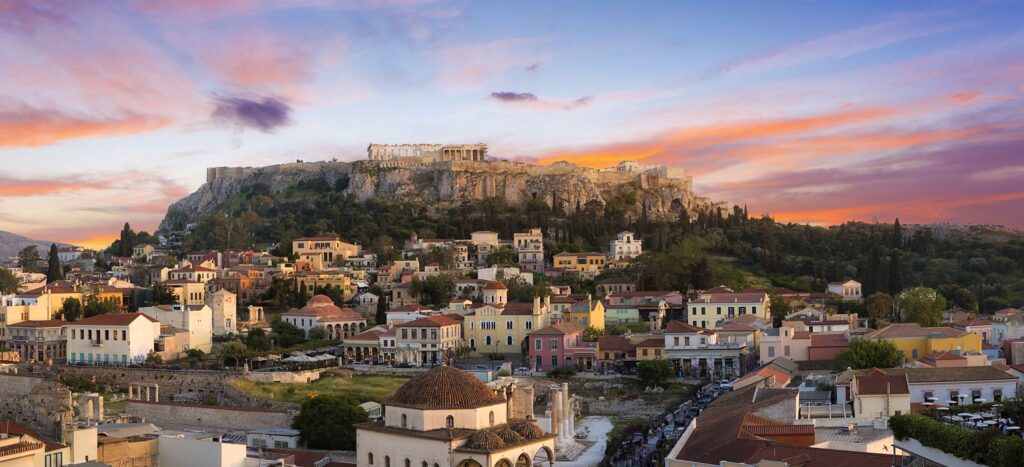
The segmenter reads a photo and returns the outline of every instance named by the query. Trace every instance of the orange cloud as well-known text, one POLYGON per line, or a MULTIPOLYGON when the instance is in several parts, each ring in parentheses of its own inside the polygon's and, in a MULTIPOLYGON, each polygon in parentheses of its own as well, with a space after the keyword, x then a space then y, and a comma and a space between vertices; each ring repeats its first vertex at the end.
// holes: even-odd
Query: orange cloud
POLYGON ((159 117, 146 116, 130 113, 111 119, 95 119, 69 115, 58 112, 49 112, 32 109, 23 113, 0 113, 0 147, 34 147, 47 145, 70 139, 101 136, 118 136, 152 131, 170 124, 170 119, 159 117))
POLYGON ((891 217, 902 216, 913 219, 917 222, 931 222, 947 218, 952 210, 965 207, 993 204, 1024 199, 1024 192, 1014 192, 1001 194, 972 197, 931 200, 925 202, 914 200, 860 206, 842 207, 816 210, 772 212, 772 217, 781 222, 808 223, 819 225, 839 224, 852 220, 869 221, 873 216, 884 215, 891 217))
POLYGON ((975 99, 981 95, 977 92, 960 92, 947 96, 947 99, 961 103, 971 101, 975 99))
POLYGON ((106 249, 113 241, 119 237, 119 235, 115 233, 105 233, 79 239, 71 239, 62 242, 97 250, 106 249))

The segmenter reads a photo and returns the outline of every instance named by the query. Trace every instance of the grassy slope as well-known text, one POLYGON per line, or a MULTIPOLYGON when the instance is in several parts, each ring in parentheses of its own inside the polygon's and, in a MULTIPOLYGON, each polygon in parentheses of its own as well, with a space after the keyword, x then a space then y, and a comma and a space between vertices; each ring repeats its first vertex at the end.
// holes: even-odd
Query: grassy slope
POLYGON ((324 376, 318 381, 311 383, 273 383, 257 382, 246 380, 237 380, 230 382, 234 387, 256 397, 285 402, 301 402, 309 393, 349 395, 359 402, 375 401, 380 402, 395 392, 409 378, 393 376, 324 376))

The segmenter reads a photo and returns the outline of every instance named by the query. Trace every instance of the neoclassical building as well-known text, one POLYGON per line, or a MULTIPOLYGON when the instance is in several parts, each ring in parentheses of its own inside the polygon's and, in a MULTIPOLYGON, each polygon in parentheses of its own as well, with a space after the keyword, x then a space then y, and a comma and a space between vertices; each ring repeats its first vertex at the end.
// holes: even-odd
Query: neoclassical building
POLYGON ((512 418, 512 397, 508 388, 495 390, 467 372, 447 366, 439 366, 413 378, 386 400, 383 420, 357 425, 357 466, 362 467, 514 467, 553 466, 555 457, 555 435, 545 432, 531 420, 512 418))
POLYGON ((281 316, 283 320, 303 330, 308 337, 310 330, 316 327, 323 327, 328 339, 345 339, 361 333, 366 324, 366 319, 360 314, 349 308, 340 308, 328 297, 324 295, 316 295, 311 298, 303 308, 297 309, 293 308, 281 316))

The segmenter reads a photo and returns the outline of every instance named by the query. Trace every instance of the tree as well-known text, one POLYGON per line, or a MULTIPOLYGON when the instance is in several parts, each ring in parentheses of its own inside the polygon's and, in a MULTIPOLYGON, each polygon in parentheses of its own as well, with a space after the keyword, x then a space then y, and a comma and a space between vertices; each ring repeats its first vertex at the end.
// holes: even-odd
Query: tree
POLYGON ((152 286, 152 291, 151 300, 154 305, 174 305, 179 303, 177 295, 168 287, 164 284, 158 282, 152 286))
POLYGON ((903 244, 903 235, 902 228, 900 222, 898 218, 896 218, 893 227, 892 235, 891 240, 891 244, 892 248, 897 249, 902 248, 903 244))
POLYGON ((662 359, 657 359, 653 360, 647 360, 640 362, 637 366, 637 375, 639 379, 646 387, 659 386, 663 386, 666 380, 673 376, 673 369, 668 360, 662 359))
POLYGON ((516 263, 516 255, 514 250, 508 246, 504 246, 495 250, 488 255, 486 259, 487 266, 502 265, 511 265, 516 263))
POLYGON ((39 260, 41 259, 36 245, 30 245, 19 251, 17 260, 18 266, 27 272, 36 272, 36 266, 39 260))
POLYGON ((781 327, 782 322, 786 316, 792 313, 792 308, 785 298, 777 294, 770 294, 770 309, 773 322, 773 327, 781 327))
POLYGON ((249 330, 245 344, 250 348, 260 351, 266 351, 271 349, 271 342, 269 336, 263 328, 254 328, 249 330))
POLYGON ((226 366, 230 361, 233 366, 237 367, 242 359, 246 358, 248 354, 248 351, 245 345, 242 341, 236 339, 226 342, 221 348, 220 354, 226 366))
POLYGON ((9 268, 4 267, 0 267, 0 294, 13 294, 19 291, 21 283, 20 278, 13 273, 9 268))
POLYGON ((308 336, 309 340, 322 340, 327 338, 327 332, 323 326, 317 326, 309 329, 308 336))
POLYGON ((876 293, 885 289, 884 278, 884 272, 882 266, 881 249, 876 243, 870 249, 864 286, 864 292, 869 295, 876 293))
POLYGON ((119 311, 119 303, 114 299, 108 299, 100 300, 96 295, 89 295, 86 299, 83 309, 83 314, 86 318, 99 315, 112 313, 118 311, 119 311))
POLYGON ((308 448, 315 449, 344 450, 353 451, 356 447, 356 435, 355 424, 367 422, 369 417, 353 398, 347 395, 329 394, 311 394, 301 404, 300 410, 293 420, 291 427, 300 431, 300 438, 308 448))
POLYGON ((945 284, 938 287, 936 291, 945 298, 950 306, 956 306, 968 310, 977 310, 978 302, 977 297, 969 289, 953 284, 945 284))
POLYGON ((306 337, 305 332, 294 325, 283 320, 277 319, 271 324, 272 331, 277 337, 279 345, 283 347, 290 347, 306 341, 306 337))
POLYGON ((604 335, 605 331, 597 328, 593 326, 589 326, 583 330, 582 335, 583 341, 590 342, 597 342, 598 338, 604 335))
POLYGON ((849 368, 855 369, 876 368, 893 368, 902 365, 905 355, 890 341, 883 339, 872 339, 858 338, 851 341, 849 349, 839 353, 834 361, 834 370, 843 371, 849 368))
POLYGON ((915 287, 902 293, 899 298, 899 305, 902 321, 917 323, 923 327, 938 326, 942 320, 942 313, 946 308, 946 299, 934 290, 926 287, 915 287))
POLYGON ((64 279, 63 270, 59 257, 58 250, 56 244, 51 244, 48 256, 47 281, 48 283, 64 279))
POLYGON ((83 314, 83 307, 81 302, 78 298, 70 297, 63 300, 60 314, 65 321, 73 322, 81 318, 83 314))
POLYGON ((145 364, 153 366, 154 365, 159 365, 163 363, 163 359, 162 355, 153 350, 151 350, 147 355, 144 361, 145 364))
POLYGON ((876 292, 868 296, 866 303, 866 310, 869 317, 877 320, 880 319, 891 319, 891 316, 893 301, 890 295, 883 292, 876 292))
POLYGON ((888 290, 889 294, 894 296, 899 294, 903 291, 902 278, 902 263, 900 250, 893 250, 889 263, 888 284, 888 290))
POLYGON ((455 291, 455 282, 448 274, 437 274, 422 280, 414 278, 412 282, 412 288, 411 292, 415 295, 420 295, 420 304, 438 307, 443 307, 447 305, 449 301, 453 296, 455 291))
POLYGON ((203 361, 205 357, 205 352, 200 349, 187 349, 186 352, 186 360, 189 364, 193 368, 203 361))
POLYGON ((120 234, 118 248, 118 256, 123 257, 129 257, 133 255, 134 242, 136 237, 129 224, 126 222, 120 234))

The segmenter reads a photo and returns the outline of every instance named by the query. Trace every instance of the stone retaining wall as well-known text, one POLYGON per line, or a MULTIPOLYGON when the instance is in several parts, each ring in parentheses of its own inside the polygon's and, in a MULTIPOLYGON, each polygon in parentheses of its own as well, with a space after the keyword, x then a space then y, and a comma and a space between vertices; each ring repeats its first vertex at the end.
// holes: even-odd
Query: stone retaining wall
POLYGON ((73 413, 73 405, 71 392, 57 381, 39 376, 11 374, 0 374, 0 419, 10 419, 26 425, 47 436, 58 437, 59 428, 64 420, 70 420, 73 413))
POLYGON ((219 432, 236 432, 254 428, 290 428, 292 419, 296 412, 284 410, 211 406, 202 405, 135 401, 130 401, 126 404, 128 412, 162 428, 176 430, 201 430, 219 432))

